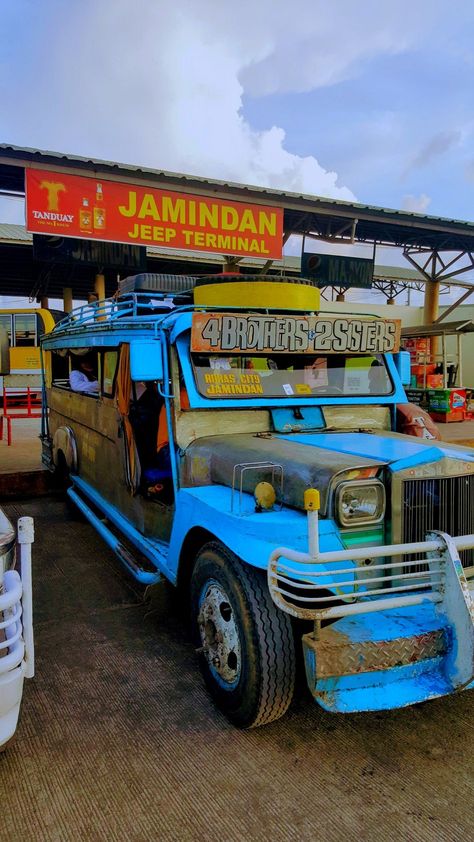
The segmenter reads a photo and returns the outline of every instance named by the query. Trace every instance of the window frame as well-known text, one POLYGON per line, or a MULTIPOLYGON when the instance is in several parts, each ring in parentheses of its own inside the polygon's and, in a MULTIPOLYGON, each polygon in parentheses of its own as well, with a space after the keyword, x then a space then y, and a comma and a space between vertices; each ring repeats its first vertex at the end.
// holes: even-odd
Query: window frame
POLYGON ((27 348, 38 347, 38 323, 37 314, 34 312, 31 313, 25 312, 23 313, 16 313, 12 314, 13 318, 13 325, 12 338, 13 342, 11 347, 20 348, 27 348), (34 340, 33 344, 17 344, 17 330, 16 325, 17 319, 25 318, 32 317, 34 320, 34 340))
POLYGON ((106 349, 101 349, 101 351, 98 355, 98 362, 100 370, 100 392, 101 396, 111 399, 115 398, 116 388, 116 383, 120 356, 119 349, 120 348, 114 347, 106 349), (105 354, 115 354, 116 358, 115 368, 111 386, 111 392, 105 391, 104 383, 105 367, 105 354))
POLYGON ((13 313, 0 313, 0 326, 4 326, 3 325, 2 319, 9 319, 10 323, 10 329, 6 328, 9 341, 9 348, 14 347, 14 342, 13 319, 13 313))
MULTIPOLYGON (((253 393, 243 394, 225 393, 212 395, 202 392, 198 377, 195 356, 219 356, 226 358, 225 354, 218 355, 194 353, 190 352, 190 365, 196 391, 200 397, 210 401, 224 400, 236 398, 240 401, 251 401, 257 398, 264 399, 270 402, 276 402, 289 397, 296 400, 308 401, 312 398, 323 398, 336 399, 340 398, 346 402, 355 396, 368 399, 386 399, 392 397, 396 390, 393 377, 384 355, 380 353, 370 354, 353 354, 329 355, 321 354, 316 356, 322 358, 339 357, 341 356, 352 359, 373 357, 384 371, 390 388, 387 392, 358 392, 314 391, 289 394, 269 395, 262 396, 253 393)), ((250 358, 251 355, 243 353, 228 355, 232 357, 250 358)), ((373 364, 366 370, 369 372, 373 364)), ((257 357, 262 355, 252 355, 257 357)))

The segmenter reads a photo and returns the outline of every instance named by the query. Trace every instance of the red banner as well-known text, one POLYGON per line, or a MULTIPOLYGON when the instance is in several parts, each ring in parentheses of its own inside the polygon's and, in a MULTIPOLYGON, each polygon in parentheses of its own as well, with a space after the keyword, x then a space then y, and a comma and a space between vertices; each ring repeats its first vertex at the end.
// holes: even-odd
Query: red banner
POLYGON ((26 169, 26 227, 29 232, 142 245, 153 245, 168 248, 277 259, 282 257, 283 209, 211 198, 95 178, 77 176, 36 169, 26 169))

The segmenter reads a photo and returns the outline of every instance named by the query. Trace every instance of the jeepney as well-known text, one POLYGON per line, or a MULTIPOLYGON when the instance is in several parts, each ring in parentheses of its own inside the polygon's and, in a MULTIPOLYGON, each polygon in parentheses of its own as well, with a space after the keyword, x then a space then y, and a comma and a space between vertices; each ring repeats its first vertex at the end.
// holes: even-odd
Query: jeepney
POLYGON ((215 702, 235 725, 252 728, 283 716, 293 696, 297 647, 302 645, 308 686, 316 701, 329 711, 346 712, 394 708, 457 692, 473 683, 474 613, 469 585, 474 575, 474 450, 404 436, 396 431, 396 406, 406 402, 403 384, 409 382, 409 356, 399 349, 400 324, 395 320, 320 311, 319 293, 310 283, 263 277, 178 277, 143 274, 122 281, 116 298, 71 313, 43 338, 43 350, 52 357, 45 375, 43 461, 66 480, 68 494, 133 576, 146 586, 165 578, 187 593, 196 648, 204 679, 215 702), (64 365, 76 371, 87 356, 85 390, 73 392, 64 365))

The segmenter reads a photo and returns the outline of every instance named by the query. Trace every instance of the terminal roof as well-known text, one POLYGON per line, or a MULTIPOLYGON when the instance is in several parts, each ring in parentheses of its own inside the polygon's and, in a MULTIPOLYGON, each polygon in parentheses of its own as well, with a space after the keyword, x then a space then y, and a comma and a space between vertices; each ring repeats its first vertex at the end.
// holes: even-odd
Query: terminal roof
POLYGON ((374 242, 400 246, 417 246, 448 250, 474 251, 474 223, 454 219, 444 218, 297 193, 200 177, 85 157, 4 144, 0 144, 0 191, 24 193, 24 168, 28 166, 41 166, 83 175, 132 179, 137 183, 180 191, 198 191, 201 195, 267 204, 284 208, 284 228, 286 233, 301 234, 310 233, 323 238, 353 239, 360 242, 374 242))

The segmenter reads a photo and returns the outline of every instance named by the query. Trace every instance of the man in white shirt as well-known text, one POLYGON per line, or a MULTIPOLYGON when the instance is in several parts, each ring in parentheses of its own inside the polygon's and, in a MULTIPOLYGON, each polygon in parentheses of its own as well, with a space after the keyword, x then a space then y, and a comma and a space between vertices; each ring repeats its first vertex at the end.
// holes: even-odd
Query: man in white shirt
POLYGON ((85 357, 79 359, 79 368, 71 371, 69 379, 70 385, 72 390, 77 392, 94 393, 98 393, 99 389, 99 385, 98 381, 94 376, 94 368, 93 364, 89 358, 85 357))

